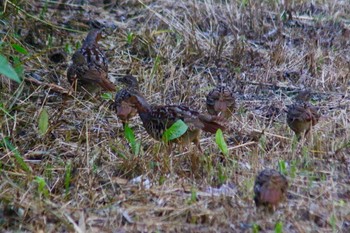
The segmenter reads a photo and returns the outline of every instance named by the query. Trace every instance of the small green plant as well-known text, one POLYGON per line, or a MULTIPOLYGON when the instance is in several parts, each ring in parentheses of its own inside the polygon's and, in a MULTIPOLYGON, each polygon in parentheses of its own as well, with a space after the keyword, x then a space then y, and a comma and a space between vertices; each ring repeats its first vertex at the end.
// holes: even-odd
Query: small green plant
POLYGON ((162 138, 165 143, 167 143, 172 140, 176 139, 180 137, 187 131, 188 127, 182 120, 177 120, 175 123, 164 132, 162 138))
POLYGON ((102 94, 101 93, 101 97, 103 100, 110 101, 110 100, 113 101, 113 97, 112 93, 107 92, 102 94))
POLYGON ((216 138, 216 143, 218 146, 221 152, 226 156, 228 155, 228 148, 224 138, 223 133, 221 129, 218 129, 216 133, 215 140, 216 138))
POLYGON ((337 232, 337 222, 336 224, 337 220, 336 217, 333 213, 330 217, 330 221, 329 219, 330 224, 332 227, 333 232, 337 232))
POLYGON ((220 164, 219 163, 218 170, 218 177, 219 183, 220 185, 225 183, 227 179, 227 176, 223 166, 220 164))
POLYGON ((67 54, 72 54, 73 53, 73 49, 71 44, 67 43, 66 43, 64 48, 65 52, 69 53, 67 54))
POLYGON ((68 196, 70 185, 72 177, 71 178, 72 174, 71 175, 72 171, 72 168, 71 161, 68 161, 65 167, 65 177, 64 181, 65 189, 65 195, 68 196))
POLYGON ((131 45, 135 37, 135 34, 132 32, 128 32, 127 35, 126 40, 128 45, 131 45))
POLYGON ((35 181, 38 185, 38 192, 40 196, 44 196, 46 199, 49 195, 49 192, 47 188, 47 185, 44 178, 37 176, 35 177, 35 181))
POLYGON ((21 81, 22 81, 18 75, 15 70, 8 61, 3 55, 0 55, 0 74, 1 74, 16 82, 21 83, 21 81))
POLYGON ((255 222, 252 226, 252 229, 253 233, 256 233, 260 232, 260 226, 257 224, 255 222))
POLYGON ((25 48, 18 44, 11 44, 11 47, 16 51, 24 55, 28 55, 29 53, 25 48))
POLYGON ((187 204, 191 205, 192 204, 196 202, 197 200, 197 193, 196 189, 192 187, 191 190, 191 194, 190 198, 187 202, 187 204))
POLYGON ((13 120, 15 120, 15 118, 11 115, 7 109, 6 110, 3 103, 0 103, 0 110, 13 120))
POLYGON ((288 174, 287 173, 286 166, 286 162, 283 160, 279 160, 278 165, 279 171, 284 175, 288 174))
POLYGON ((278 221, 275 226, 275 233, 282 233, 283 231, 283 223, 280 221, 278 221))
POLYGON ((290 171, 289 175, 291 178, 295 178, 296 177, 297 167, 297 162, 296 160, 292 160, 290 164, 290 171))
POLYGON ((38 125, 40 135, 45 135, 48 129, 49 123, 49 116, 47 110, 43 108, 39 116, 39 120, 38 125))
POLYGON ((124 135, 128 142, 129 142, 132 149, 132 153, 136 155, 138 155, 140 151, 141 144, 138 140, 137 142, 136 139, 134 132, 128 125, 129 124, 125 124, 124 127, 124 135))
POLYGON ((14 153, 14 155, 16 162, 21 168, 23 170, 29 173, 31 170, 29 166, 26 163, 23 158, 20 154, 17 148, 13 146, 8 137, 4 137, 0 146, 2 147, 6 147, 9 150, 14 153))
POLYGON ((157 55, 155 59, 153 67, 151 73, 151 77, 152 79, 157 71, 158 71, 160 63, 160 57, 157 55))

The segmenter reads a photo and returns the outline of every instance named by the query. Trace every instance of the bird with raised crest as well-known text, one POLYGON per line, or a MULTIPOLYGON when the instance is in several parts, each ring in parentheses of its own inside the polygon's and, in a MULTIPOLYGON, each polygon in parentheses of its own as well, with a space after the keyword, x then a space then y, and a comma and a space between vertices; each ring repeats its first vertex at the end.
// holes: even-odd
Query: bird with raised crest
POLYGON ((271 212, 273 212, 279 204, 281 202, 285 199, 288 187, 288 182, 285 176, 279 172, 273 169, 266 169, 261 171, 256 178, 254 186, 254 195, 255 193, 254 199, 255 203, 258 208, 262 207, 266 209, 271 212))
POLYGON ((162 140, 163 133, 177 121, 182 120, 188 127, 187 131, 180 137, 170 142, 182 145, 187 145, 193 142, 198 148, 202 152, 199 140, 201 130, 215 134, 218 129, 224 130, 226 128, 222 125, 223 119, 219 116, 213 116, 202 114, 195 110, 183 105, 170 105, 158 106, 150 105, 142 95, 135 91, 129 91, 128 94, 129 97, 124 99, 130 106, 135 107, 143 123, 143 125, 149 135, 158 141, 162 140))
POLYGON ((67 74, 68 81, 70 82, 74 90, 82 90, 84 89, 89 92, 93 93, 102 89, 108 91, 116 91, 115 86, 108 78, 108 63, 104 53, 99 47, 98 42, 101 38, 101 30, 97 29, 94 29, 89 32, 80 49, 73 54, 72 59, 72 64, 68 67, 67 74))
POLYGON ((309 102, 310 98, 311 98, 311 94, 309 90, 304 90, 299 92, 295 99, 295 101, 292 105, 288 106, 287 115, 287 123, 290 128, 294 131, 296 135, 298 140, 300 140, 302 136, 306 136, 309 132, 312 127, 318 123, 320 116, 316 107, 309 102))
POLYGON ((218 85, 218 86, 211 90, 208 94, 206 98, 206 103, 207 109, 209 114, 214 115, 220 115, 226 118, 227 119, 231 117, 235 110, 235 98, 232 91, 226 86, 224 85, 218 85))

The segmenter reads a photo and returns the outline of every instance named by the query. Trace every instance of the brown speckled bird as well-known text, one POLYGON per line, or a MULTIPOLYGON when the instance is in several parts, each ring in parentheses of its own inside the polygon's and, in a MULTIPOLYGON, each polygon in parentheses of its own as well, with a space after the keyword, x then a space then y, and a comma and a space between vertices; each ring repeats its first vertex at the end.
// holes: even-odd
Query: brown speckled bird
POLYGON ((264 207, 270 212, 274 211, 278 204, 284 200, 287 192, 288 184, 286 177, 279 172, 273 169, 266 169, 261 171, 256 178, 254 186, 254 194, 255 192, 254 200, 257 207, 264 207))
POLYGON ((320 115, 317 108, 307 101, 310 101, 311 94, 309 90, 305 90, 299 92, 295 99, 295 103, 289 106, 288 105, 287 118, 287 123, 290 128, 294 131, 299 141, 303 135, 307 135, 310 130, 312 126, 316 125, 320 117, 320 115))
POLYGON ((138 93, 139 87, 137 79, 134 76, 128 75, 116 80, 119 82, 125 85, 125 88, 124 88, 117 92, 115 97, 114 108, 116 112, 117 116, 123 123, 124 124, 126 123, 133 117, 137 114, 137 109, 125 100, 131 97, 131 93, 138 93))
POLYGON ((114 84, 108 79, 108 63, 104 53, 98 46, 98 42, 101 38, 101 31, 97 29, 94 29, 89 32, 80 49, 73 54, 72 59, 72 63, 69 67, 67 71, 67 76, 68 80, 72 85, 75 90, 80 90, 84 89, 89 92, 93 93, 102 89, 109 91, 116 91, 114 84))
POLYGON ((221 115, 226 118, 230 118, 234 112, 235 110, 235 100, 234 96, 232 92, 229 88, 225 86, 219 85, 209 92, 206 98, 206 103, 209 114, 214 115, 221 115))
POLYGON ((178 120, 180 119, 186 123, 188 127, 187 131, 179 138, 171 141, 171 143, 177 143, 181 145, 187 145, 193 142, 198 148, 201 151, 199 140, 201 130, 215 134, 218 129, 224 130, 224 126, 221 125, 222 118, 217 116, 213 116, 202 114, 184 105, 175 105, 155 106, 149 105, 145 98, 137 92, 131 93, 129 91, 130 97, 124 100, 136 108, 143 123, 143 125, 149 135, 157 140, 162 140, 163 133, 178 120))

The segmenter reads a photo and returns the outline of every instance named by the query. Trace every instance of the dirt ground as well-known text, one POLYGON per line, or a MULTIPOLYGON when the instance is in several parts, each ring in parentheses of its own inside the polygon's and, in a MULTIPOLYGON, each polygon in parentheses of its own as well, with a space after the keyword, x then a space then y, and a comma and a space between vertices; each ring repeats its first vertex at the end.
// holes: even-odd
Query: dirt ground
POLYGON ((281 1, 227 0, 157 0, 85 1, 71 0, 51 1, 0 1, 1 10, 0 50, 24 80, 20 85, 0 75, 0 232, 292 232, 350 232, 350 5, 348 0, 281 1), (229 150, 229 155, 222 154, 215 142, 215 136, 203 133, 201 139, 202 153, 193 145, 187 148, 176 148, 169 154, 164 146, 147 135, 138 116, 131 120, 130 126, 141 143, 140 153, 134 154, 124 135, 122 123, 110 107, 112 101, 104 94, 82 98, 79 93, 72 93, 65 74, 71 58, 91 28, 104 28, 105 34, 99 45, 106 53, 109 63, 109 79, 121 88, 114 80, 127 74, 135 75, 140 83, 141 91, 152 104, 183 104, 206 113, 205 96, 215 86, 223 82, 234 91, 237 109, 224 134, 229 150), (283 169, 289 182, 287 198, 271 215, 255 208, 253 187, 256 174, 265 168, 283 169), (307 87, 312 93, 312 104, 318 107, 321 114, 320 121, 306 138, 298 142, 286 123, 286 110, 297 93, 307 87), (42 134, 39 124, 43 112, 48 113, 48 130, 42 134))

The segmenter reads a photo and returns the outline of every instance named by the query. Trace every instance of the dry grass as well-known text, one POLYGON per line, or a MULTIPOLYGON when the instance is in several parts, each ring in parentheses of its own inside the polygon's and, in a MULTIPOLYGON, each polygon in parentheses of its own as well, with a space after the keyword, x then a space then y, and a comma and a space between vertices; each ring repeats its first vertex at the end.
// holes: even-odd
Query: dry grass
POLYGON ((261 232, 273 232, 277 222, 283 223, 283 232, 350 232, 350 145, 349 109, 350 61, 350 6, 347 1, 287 1, 283 4, 272 1, 217 1, 213 0, 173 1, 132 0, 128 1, 111 1, 104 9, 102 3, 78 5, 71 1, 64 4, 29 1, 18 3, 24 12, 15 10, 14 5, 8 0, 3 23, 1 54, 21 58, 27 81, 19 86, 2 77, 0 84, 0 138, 6 138, 16 149, 0 144, 0 227, 3 231, 62 232, 251 232, 254 224, 259 225, 261 232), (230 129, 224 134, 231 150, 228 156, 221 155, 213 137, 203 134, 201 142, 204 153, 200 155, 194 146, 184 151, 173 151, 171 155, 145 133, 139 119, 135 117, 131 125, 142 144, 141 155, 133 155, 124 135, 121 123, 109 108, 109 103, 98 96, 87 99, 62 94, 68 87, 65 73, 71 52, 84 37, 91 25, 103 25, 107 27, 107 36, 101 43, 109 58, 111 79, 129 73, 135 75, 141 83, 141 90, 152 103, 183 103, 204 111, 205 94, 217 83, 223 81, 235 91, 239 109, 230 123, 230 129), (264 168, 277 168, 280 161, 287 163, 287 175, 290 185, 287 202, 283 203, 273 215, 266 215, 256 211, 253 201, 253 187, 256 174, 264 168), (313 103, 321 109, 322 117, 308 140, 297 144, 293 140, 293 134, 285 122, 285 106, 291 103, 295 92, 306 87, 314 93, 313 103), (49 130, 43 137, 38 131, 38 117, 43 108, 49 112, 49 130), (9 44, 20 44, 29 51, 29 55, 20 55, 9 44), (58 51, 63 62, 54 63, 51 55, 58 51), (17 152, 29 167, 27 171, 16 159, 17 152), (253 135, 261 131, 265 132, 256 142, 253 135), (44 21, 32 17, 41 13, 44 21), (46 181, 41 189, 38 177, 46 181), (270 111, 276 111, 276 115, 272 120, 270 111), (71 28, 77 32, 64 30, 60 27, 71 28), (40 82, 28 81, 30 77, 40 82))

